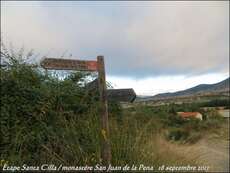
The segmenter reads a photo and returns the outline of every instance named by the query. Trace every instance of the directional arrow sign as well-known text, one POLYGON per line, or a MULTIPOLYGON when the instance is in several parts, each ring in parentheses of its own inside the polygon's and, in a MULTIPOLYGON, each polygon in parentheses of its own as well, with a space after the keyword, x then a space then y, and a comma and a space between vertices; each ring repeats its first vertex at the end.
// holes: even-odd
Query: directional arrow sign
MULTIPOLYGON (((131 88, 126 88, 128 89, 107 89, 107 96, 109 101, 127 102, 133 102, 135 100, 136 96, 136 95, 135 91, 131 88)), ((86 88, 88 88, 90 90, 94 90, 98 88, 98 79, 95 79, 95 80, 87 84, 86 88)))
POLYGON ((108 89, 107 92, 108 100, 116 101, 121 102, 133 102, 135 100, 136 96, 136 94, 132 88, 127 88, 129 89, 108 89))
POLYGON ((41 62, 41 66, 46 69, 64 70, 70 70, 87 71, 97 71, 98 69, 97 61, 91 61, 81 60, 65 59, 47 58, 46 58, 41 62))

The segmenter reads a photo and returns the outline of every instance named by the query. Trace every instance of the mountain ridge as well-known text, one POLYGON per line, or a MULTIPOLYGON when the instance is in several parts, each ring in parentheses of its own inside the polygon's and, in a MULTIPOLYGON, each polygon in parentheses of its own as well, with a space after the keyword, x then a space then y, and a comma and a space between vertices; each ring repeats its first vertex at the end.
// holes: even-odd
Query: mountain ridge
POLYGON ((147 98, 152 100, 165 99, 180 97, 193 96, 199 95, 212 94, 229 92, 229 85, 230 79, 228 76, 228 78, 224 80, 217 83, 211 84, 200 84, 196 86, 183 90, 175 92, 171 92, 156 94, 157 95, 147 97, 147 98))

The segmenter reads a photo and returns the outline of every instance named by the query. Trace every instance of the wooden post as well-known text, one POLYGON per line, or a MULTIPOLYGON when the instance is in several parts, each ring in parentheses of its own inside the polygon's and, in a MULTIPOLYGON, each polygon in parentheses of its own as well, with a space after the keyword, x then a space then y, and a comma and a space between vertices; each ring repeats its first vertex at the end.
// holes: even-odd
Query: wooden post
POLYGON ((109 137, 109 133, 108 114, 108 106, 106 88, 105 68, 104 63, 104 58, 103 56, 99 56, 97 57, 98 67, 98 79, 100 98, 100 104, 101 124, 101 153, 102 163, 106 166, 108 166, 110 164, 111 160, 111 150, 109 137))
POLYGON ((48 75, 48 71, 49 70, 45 69, 45 74, 46 78, 48 75))

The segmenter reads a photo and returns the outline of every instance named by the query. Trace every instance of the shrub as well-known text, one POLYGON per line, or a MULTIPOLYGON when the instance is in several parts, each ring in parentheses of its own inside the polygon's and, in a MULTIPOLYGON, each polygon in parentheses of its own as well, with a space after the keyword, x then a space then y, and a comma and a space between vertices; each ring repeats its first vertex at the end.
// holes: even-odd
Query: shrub
POLYGON ((181 128, 171 128, 173 129, 169 129, 169 131, 167 135, 167 138, 170 140, 177 141, 181 140, 179 141, 183 141, 187 139, 189 135, 189 131, 186 130, 181 128))

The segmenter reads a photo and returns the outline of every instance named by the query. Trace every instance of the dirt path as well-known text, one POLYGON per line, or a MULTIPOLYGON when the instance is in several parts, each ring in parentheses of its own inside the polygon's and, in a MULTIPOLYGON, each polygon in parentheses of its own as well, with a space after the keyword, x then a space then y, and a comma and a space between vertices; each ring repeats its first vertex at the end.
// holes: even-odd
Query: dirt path
POLYGON ((196 143, 192 145, 179 145, 173 144, 175 149, 178 154, 184 155, 190 159, 195 160, 202 166, 209 166, 209 171, 222 172, 229 172, 229 125, 227 121, 226 123, 222 128, 217 131, 217 133, 211 133, 207 135, 199 141, 196 143))
POLYGON ((200 140, 199 142, 193 145, 188 147, 188 150, 193 153, 196 153, 198 161, 199 162, 207 166, 210 166, 209 170, 212 171, 225 172, 229 172, 229 150, 228 141, 215 139, 205 139, 207 138, 200 140))

